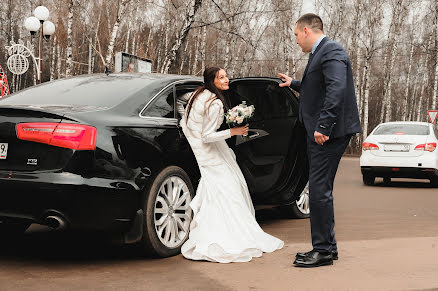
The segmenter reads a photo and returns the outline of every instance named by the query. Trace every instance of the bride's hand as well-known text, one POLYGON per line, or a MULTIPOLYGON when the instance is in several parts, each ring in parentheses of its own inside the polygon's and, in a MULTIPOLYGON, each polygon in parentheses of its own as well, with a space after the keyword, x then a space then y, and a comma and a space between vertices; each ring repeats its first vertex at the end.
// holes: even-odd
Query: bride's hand
POLYGON ((239 127, 235 127, 230 129, 231 131, 231 136, 238 135, 246 135, 248 134, 249 126, 247 123, 245 126, 239 127))

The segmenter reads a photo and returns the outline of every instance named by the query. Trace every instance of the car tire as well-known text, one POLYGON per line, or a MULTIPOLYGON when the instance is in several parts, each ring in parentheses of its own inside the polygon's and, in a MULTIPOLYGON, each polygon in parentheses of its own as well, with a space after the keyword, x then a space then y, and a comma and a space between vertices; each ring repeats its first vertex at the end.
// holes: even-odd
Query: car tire
POLYGON ((290 218, 301 219, 309 218, 310 217, 309 196, 309 186, 308 181, 306 185, 295 202, 291 204, 282 207, 282 209, 286 215, 286 216, 290 218))
POLYGON ((374 185, 375 179, 375 177, 369 174, 363 174, 363 183, 368 186, 370 186, 374 185))
POLYGON ((144 253, 150 255, 158 257, 167 257, 179 254, 183 243, 188 239, 190 224, 193 217, 192 211, 189 205, 195 194, 190 178, 182 168, 175 166, 170 166, 165 168, 155 177, 153 182, 145 195, 144 214, 143 236, 140 244, 144 253), (177 195, 173 198, 173 193, 177 188, 177 195))
POLYGON ((384 177, 383 180, 383 182, 385 186, 389 186, 391 183, 391 178, 389 177, 384 177))
POLYGON ((28 228, 31 224, 27 222, 18 222, 0 221, 0 234, 2 237, 7 236, 15 236, 23 234, 28 228))
POLYGON ((438 176, 434 176, 430 179, 430 183, 431 183, 433 187, 438 187, 438 176))

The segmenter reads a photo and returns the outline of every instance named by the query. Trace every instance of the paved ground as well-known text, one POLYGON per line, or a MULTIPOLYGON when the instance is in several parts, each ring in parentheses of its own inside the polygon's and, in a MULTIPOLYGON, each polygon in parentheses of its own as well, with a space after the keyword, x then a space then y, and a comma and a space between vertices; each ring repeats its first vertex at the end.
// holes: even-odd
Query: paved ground
POLYGON ((267 254, 248 263, 221 264, 189 261, 180 256, 164 259, 137 258, 132 248, 112 246, 96 237, 89 238, 57 233, 47 233, 45 229, 34 225, 21 239, 10 242, 0 241, 0 290, 313 290, 438 290, 438 189, 429 187, 428 181, 399 180, 386 188, 380 179, 374 187, 362 186, 358 158, 343 158, 335 185, 335 207, 340 260, 333 265, 314 269, 301 269, 292 267, 292 258, 297 251, 306 251, 311 249, 309 220, 290 220, 282 218, 277 211, 266 210, 256 213, 264 230, 285 240, 285 248, 272 254, 267 254))

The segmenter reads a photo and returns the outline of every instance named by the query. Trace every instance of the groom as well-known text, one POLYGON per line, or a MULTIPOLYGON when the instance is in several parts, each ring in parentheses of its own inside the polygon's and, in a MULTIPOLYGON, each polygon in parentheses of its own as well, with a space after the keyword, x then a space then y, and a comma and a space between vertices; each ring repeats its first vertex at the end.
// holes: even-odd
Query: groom
POLYGON ((360 123, 356 101, 351 64, 348 55, 341 45, 325 36, 323 30, 323 22, 319 16, 311 13, 302 16, 297 20, 294 32, 297 43, 305 53, 311 53, 301 81, 295 80, 284 74, 278 74, 284 83, 280 84, 280 87, 289 86, 300 93, 299 121, 303 123, 307 133, 307 148, 309 160, 310 218, 313 250, 305 253, 297 253, 294 263, 296 267, 316 267, 324 265, 331 265, 338 257, 338 253, 334 229, 333 185, 339 162, 350 140, 351 136, 361 131, 360 123))

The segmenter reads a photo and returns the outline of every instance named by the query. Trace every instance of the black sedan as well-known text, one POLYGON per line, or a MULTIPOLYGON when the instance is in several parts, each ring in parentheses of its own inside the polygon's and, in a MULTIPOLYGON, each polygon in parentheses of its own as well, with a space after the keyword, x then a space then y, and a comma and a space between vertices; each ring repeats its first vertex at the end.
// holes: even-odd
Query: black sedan
MULTIPOLYGON (((128 74, 86 75, 50 82, 18 92, 0 100, 0 235, 23 232, 32 222, 56 228, 110 232, 122 236, 124 243, 137 243, 143 251, 160 256, 176 255, 188 235, 192 212, 189 205, 193 197, 200 176, 196 161, 179 125, 180 118, 177 108, 179 97, 201 85, 203 79, 187 76, 151 74, 128 74)), ((297 124, 298 99, 289 88, 280 88, 278 78, 244 78, 231 80, 229 95, 231 102, 237 104, 244 100, 255 106, 256 110, 250 125, 249 139, 234 138, 227 141, 236 153, 238 162, 245 176, 256 208, 281 206, 293 216, 301 218, 309 216, 307 191, 308 171, 303 128, 297 124)))

